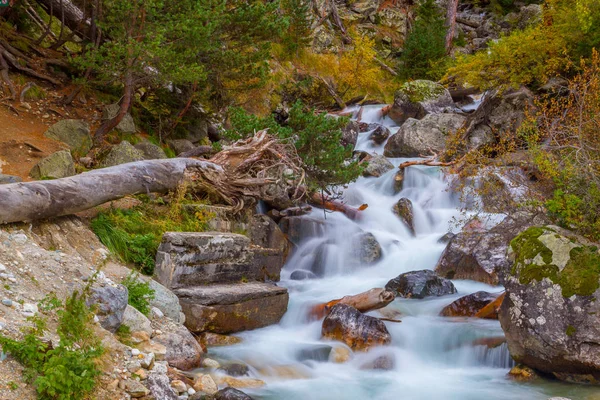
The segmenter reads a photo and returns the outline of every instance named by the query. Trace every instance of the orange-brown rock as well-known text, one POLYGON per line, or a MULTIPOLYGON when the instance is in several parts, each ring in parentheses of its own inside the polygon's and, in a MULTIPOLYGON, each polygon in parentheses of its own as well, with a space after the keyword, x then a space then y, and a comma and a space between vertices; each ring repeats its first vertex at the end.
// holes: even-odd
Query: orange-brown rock
POLYGON ((505 297, 505 291, 493 301, 480 310, 474 317, 480 318, 489 319, 498 319, 498 313, 505 297))
POLYGON ((367 351, 374 346, 383 345, 387 345, 391 343, 391 337, 384 323, 376 318, 364 315, 356 309, 350 306, 343 304, 337 304, 331 310, 328 316, 324 319, 322 327, 322 335, 326 338, 340 341, 348 345, 352 350, 367 351))
POLYGON ((440 311, 440 316, 451 317, 473 317, 482 309, 490 303, 494 301, 499 295, 482 291, 480 291, 475 293, 462 297, 453 302, 440 311))

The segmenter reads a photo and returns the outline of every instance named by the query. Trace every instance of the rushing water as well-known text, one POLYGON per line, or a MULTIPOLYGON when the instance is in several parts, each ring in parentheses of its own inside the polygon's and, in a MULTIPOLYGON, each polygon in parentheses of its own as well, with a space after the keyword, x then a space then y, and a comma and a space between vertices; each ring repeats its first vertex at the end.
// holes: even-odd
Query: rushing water
MULTIPOLYGON (((261 389, 245 390, 256 398, 288 400, 301 399, 404 399, 408 400, 453 399, 459 400, 542 399, 559 395, 579 399, 593 399, 594 389, 554 383, 533 385, 516 383, 505 377, 512 364, 505 344, 492 348, 477 344, 478 339, 503 337, 499 322, 490 320, 442 318, 438 316, 441 309, 459 297, 481 290, 498 292, 504 289, 470 281, 454 281, 458 294, 419 300, 397 299, 386 308, 386 315, 402 319, 401 323, 385 322, 393 340, 390 346, 376 348, 367 353, 355 353, 347 363, 331 363, 327 357, 328 346, 344 346, 321 340, 321 321, 307 320, 307 311, 313 305, 385 285, 388 280, 408 271, 433 268, 445 246, 437 241, 446 232, 460 230, 457 221, 464 220, 459 199, 447 189, 447 184, 441 171, 432 167, 411 167, 406 170, 403 190, 395 195, 392 188, 395 169, 378 178, 361 178, 345 191, 343 200, 352 205, 369 204, 359 221, 354 222, 339 213, 326 213, 316 209, 307 217, 320 221, 302 240, 282 271, 281 285, 290 289, 289 310, 278 325, 241 334, 244 343, 228 347, 211 349, 217 358, 243 361, 250 365, 252 375, 268 383, 261 389), (372 232, 383 248, 383 259, 371 266, 357 265, 350 237, 359 231, 372 232), (393 205, 403 196, 413 201, 416 237, 412 236, 404 225, 391 211, 393 205), (325 259, 323 278, 300 281, 289 280, 290 274, 296 269, 309 269, 318 253, 325 259), (394 367, 388 371, 364 369, 364 365, 384 354, 394 359, 394 367)), ((362 121, 384 123, 393 133, 398 130, 389 119, 381 119, 377 105, 363 109, 362 121)), ((356 149, 382 153, 383 146, 372 146, 368 132, 360 134, 356 149)), ((404 159, 391 159, 397 166, 404 159)), ((376 311, 370 315, 382 316, 376 311)))

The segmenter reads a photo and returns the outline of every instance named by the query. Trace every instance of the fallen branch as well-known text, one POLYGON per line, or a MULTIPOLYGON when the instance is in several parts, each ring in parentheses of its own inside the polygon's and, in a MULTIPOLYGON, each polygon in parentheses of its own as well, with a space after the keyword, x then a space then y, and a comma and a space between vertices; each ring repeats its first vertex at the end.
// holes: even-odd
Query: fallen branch
POLYGON ((392 302, 395 298, 395 294, 382 288, 374 288, 356 295, 351 295, 314 306, 309 313, 310 317, 314 319, 320 319, 326 316, 334 305, 338 304, 343 304, 351 306, 362 312, 367 312, 383 308, 392 302))
POLYGON ((332 84, 328 82, 324 77, 318 76, 318 77, 325 86, 327 90, 334 100, 338 106, 342 109, 346 108, 346 105, 342 98, 338 95, 334 88, 332 84))
POLYGON ((353 207, 333 199, 325 195, 320 194, 315 192, 309 197, 309 201, 312 205, 332 211, 342 212, 349 218, 353 220, 357 220, 360 216, 360 212, 369 206, 365 204, 358 208, 353 207))
POLYGON ((397 72, 382 61, 377 58, 374 55, 373 60, 385 70, 391 74, 392 76, 397 77, 398 75, 398 73, 397 72))

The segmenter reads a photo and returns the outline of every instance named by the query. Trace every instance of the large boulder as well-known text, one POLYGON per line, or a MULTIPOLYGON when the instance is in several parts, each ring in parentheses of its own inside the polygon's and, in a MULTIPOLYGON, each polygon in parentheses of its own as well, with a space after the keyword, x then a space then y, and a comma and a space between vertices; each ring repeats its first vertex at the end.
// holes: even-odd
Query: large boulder
POLYGON ((144 153, 140 150, 137 149, 127 141, 123 140, 117 145, 112 147, 109 152, 105 155, 100 164, 102 168, 114 166, 131 162, 140 161, 145 159, 144 153))
POLYGON ((150 142, 145 140, 134 145, 135 148, 143 153, 145 159, 151 160, 152 159, 166 159, 167 157, 165 151, 161 147, 150 142))
POLYGON ((68 119, 66 120, 61 120, 50 127, 44 134, 46 137, 66 143, 75 155, 82 156, 88 153, 92 146, 92 138, 91 138, 89 125, 83 120, 68 119))
POLYGON ((392 211, 396 215, 401 219, 413 235, 415 234, 414 224, 414 220, 413 205, 411 200, 406 198, 401 198, 394 206, 392 211))
POLYGON ((447 306, 440 312, 440 316, 451 317, 473 317, 482 309, 497 298, 499 294, 494 294, 483 291, 479 291, 469 295, 461 297, 447 306))
POLYGON ((424 80, 415 80, 404 84, 396 93, 393 105, 389 110, 388 116, 399 125, 401 125, 410 118, 417 119, 422 119, 426 115, 432 113, 440 113, 445 111, 454 107, 454 103, 448 90, 441 85, 435 82, 424 80))
POLYGON ((76 174, 74 162, 70 152, 66 150, 62 150, 54 153, 43 159, 34 166, 30 172, 30 176, 35 179, 44 179, 48 178, 55 179, 62 178, 75 175, 76 174))
POLYGON ((130 305, 128 305, 125 310, 121 324, 128 326, 131 332, 141 331, 145 332, 149 335, 153 334, 152 333, 152 327, 151 323, 147 317, 139 311, 130 305))
POLYGON ((87 307, 92 307, 98 318, 101 326, 105 329, 114 333, 120 326, 123 320, 125 311, 128 305, 128 291, 126 287, 122 285, 99 284, 92 287, 90 294, 86 301, 87 307))
POLYGON ((153 337, 152 340, 166 347, 165 360, 173 367, 182 370, 189 370, 200 366, 203 352, 202 347, 190 332, 182 325, 171 323, 173 324, 163 324, 161 327, 161 334, 153 337))
POLYGON ((186 317, 186 325, 192 332, 200 332, 207 331, 224 334, 259 328, 278 323, 286 311, 289 297, 287 289, 266 283, 240 283, 236 284, 225 284, 184 288, 174 290, 179 299, 186 317))
POLYGON ((394 292, 400 297, 421 299, 426 297, 435 296, 442 296, 457 293, 456 289, 450 280, 438 277, 432 270, 422 270, 418 271, 413 271, 402 274, 386 283, 385 289, 394 292))
POLYGON ((322 326, 322 334, 324 338, 343 342, 353 350, 366 351, 375 346, 382 345, 389 345, 391 342, 391 337, 384 323, 380 320, 376 318, 364 315, 353 307, 343 304, 337 304, 332 308, 330 312, 324 320, 322 326))
POLYGON ((366 177, 379 177, 389 171, 394 169, 394 165, 385 157, 377 154, 373 154, 366 157, 365 160, 368 163, 362 174, 366 177))
POLYGON ((183 323, 185 319, 183 315, 181 306, 177 297, 173 292, 154 280, 149 280, 149 286, 154 292, 154 298, 150 300, 150 306, 157 308, 167 317, 178 323, 183 323))
POLYGON ((467 117, 457 114, 445 113, 443 114, 427 114, 423 119, 419 120, 412 118, 408 119, 401 127, 398 132, 390 137, 384 149, 384 155, 387 157, 418 157, 433 151, 439 152, 445 148, 447 136, 456 132, 464 125, 467 117))
POLYGON ((505 281, 507 295, 501 307, 499 317, 512 357, 518 362, 562 380, 600 384, 600 253, 598 247, 559 228, 558 227, 530 227, 511 241, 508 256, 513 265, 505 281))
POLYGON ((158 249, 156 259, 156 277, 158 282, 171 289, 218 283, 230 283, 246 281, 262 281, 267 280, 278 281, 284 261, 281 251, 253 246, 249 238, 239 234, 215 232, 168 232, 163 235, 163 239, 158 249))
MULTIPOLYGON (((135 133, 137 130, 133 118, 129 112, 127 112, 115 129, 121 132, 126 133, 135 133)), ((119 104, 115 103, 104 107, 103 114, 102 116, 103 120, 108 120, 114 118, 119 112, 120 108, 119 104)))

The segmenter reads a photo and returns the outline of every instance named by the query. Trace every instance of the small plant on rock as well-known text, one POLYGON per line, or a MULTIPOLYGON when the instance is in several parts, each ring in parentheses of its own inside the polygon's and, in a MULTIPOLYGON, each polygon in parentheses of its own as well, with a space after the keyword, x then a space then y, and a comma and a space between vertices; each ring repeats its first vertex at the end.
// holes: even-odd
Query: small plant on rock
POLYGON ((133 271, 125 277, 121 283, 128 289, 128 304, 147 316, 150 311, 150 303, 155 297, 155 291, 150 287, 149 282, 144 282, 139 278, 139 274, 133 271))

